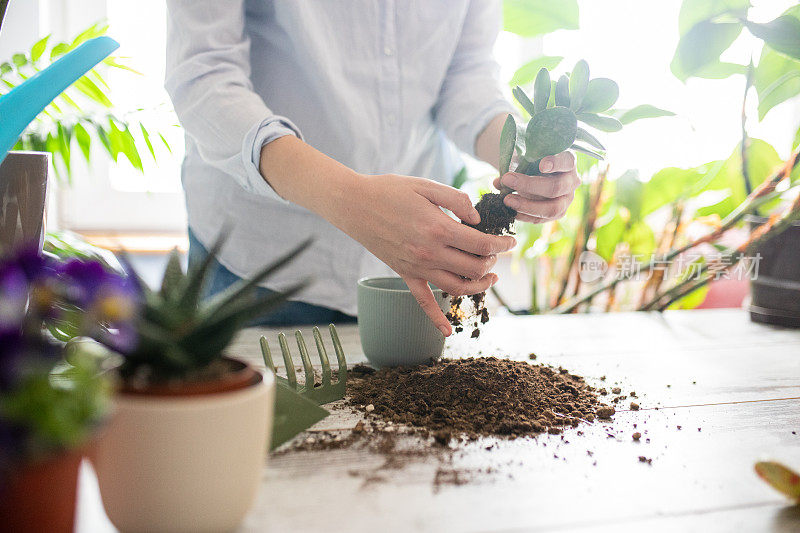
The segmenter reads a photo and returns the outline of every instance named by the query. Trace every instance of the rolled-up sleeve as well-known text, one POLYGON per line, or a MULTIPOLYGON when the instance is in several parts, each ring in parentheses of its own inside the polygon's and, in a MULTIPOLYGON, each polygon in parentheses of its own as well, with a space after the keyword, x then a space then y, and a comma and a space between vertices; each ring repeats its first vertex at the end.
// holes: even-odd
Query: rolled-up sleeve
POLYGON ((266 182, 259 171, 260 152, 263 145, 285 135, 295 135, 302 138, 300 131, 288 118, 274 114, 258 94, 254 92, 250 77, 250 44, 244 28, 244 0, 168 0, 168 30, 166 87, 185 133, 193 139, 203 160, 210 165, 223 171, 234 179, 247 191, 283 201, 266 182))
POLYGON ((499 81, 499 66, 493 56, 493 48, 501 27, 502 12, 499 0, 471 0, 461 30, 461 34, 442 85, 434 111, 435 121, 460 150, 474 156, 475 142, 478 136, 492 119, 500 113, 515 113, 513 106, 504 98, 499 81))

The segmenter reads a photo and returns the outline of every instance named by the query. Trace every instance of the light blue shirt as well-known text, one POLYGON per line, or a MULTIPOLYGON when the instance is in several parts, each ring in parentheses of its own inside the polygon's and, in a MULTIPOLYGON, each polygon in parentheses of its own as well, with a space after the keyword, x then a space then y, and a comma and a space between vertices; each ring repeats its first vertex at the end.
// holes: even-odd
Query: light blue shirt
POLYGON ((267 282, 266 287, 280 291, 302 279, 313 278, 313 284, 296 299, 355 314, 356 279, 389 270, 358 243, 316 215, 279 197, 262 177, 258 169, 261 146, 283 135, 297 135, 314 147, 360 173, 392 173, 421 176, 449 183, 460 165, 455 147, 472 155, 476 137, 494 116, 514 110, 501 93, 492 49, 500 27, 501 7, 496 0, 168 0, 167 88, 186 135, 186 155, 182 170, 190 228, 207 247, 227 221, 235 227, 220 257, 222 265, 244 278, 311 235, 316 239, 297 261, 267 282))

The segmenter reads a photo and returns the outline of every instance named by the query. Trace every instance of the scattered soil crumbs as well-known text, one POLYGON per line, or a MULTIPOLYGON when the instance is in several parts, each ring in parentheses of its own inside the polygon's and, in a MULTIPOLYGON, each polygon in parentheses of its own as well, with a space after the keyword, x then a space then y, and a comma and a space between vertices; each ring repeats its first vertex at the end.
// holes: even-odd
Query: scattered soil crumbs
POLYGON ((423 366, 386 368, 366 377, 353 379, 348 385, 351 405, 374 405, 374 414, 385 421, 433 431, 436 442, 445 445, 453 437, 466 436, 470 438, 494 435, 515 437, 546 432, 557 435, 565 427, 576 427, 582 422, 592 422, 596 417, 610 418, 615 409, 599 404, 595 389, 564 369, 488 357, 450 360, 444 359, 423 366))
MULTIPOLYGON (((475 206, 482 220, 476 225, 468 225, 486 234, 495 235, 513 234, 513 225, 517 212, 504 204, 503 200, 504 196, 498 193, 485 193, 475 206)), ((485 305, 485 292, 466 297, 457 296, 451 297, 450 308, 446 315, 457 334, 467 327, 472 327, 471 338, 479 338, 481 331, 478 323, 485 324, 489 319, 488 311, 485 305), (471 309, 463 309, 462 304, 466 303, 471 302, 471 309)))

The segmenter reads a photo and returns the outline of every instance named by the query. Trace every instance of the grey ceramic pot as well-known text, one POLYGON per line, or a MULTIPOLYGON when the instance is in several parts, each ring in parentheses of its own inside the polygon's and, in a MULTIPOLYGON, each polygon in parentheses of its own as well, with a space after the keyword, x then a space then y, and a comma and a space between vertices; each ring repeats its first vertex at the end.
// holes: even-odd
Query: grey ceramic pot
POLYGON ((49 154, 37 152, 10 152, 0 166, 0 251, 9 250, 20 244, 33 242, 42 245, 44 232, 44 211, 46 198, 49 154))
MULTIPOLYGON (((373 366, 384 367, 421 364, 441 356, 444 345, 444 337, 423 311, 403 280, 398 277, 374 277, 359 280, 357 289, 359 333, 364 354, 373 366)), ((432 287, 436 299, 443 311, 448 308, 448 300, 440 289, 432 287)))

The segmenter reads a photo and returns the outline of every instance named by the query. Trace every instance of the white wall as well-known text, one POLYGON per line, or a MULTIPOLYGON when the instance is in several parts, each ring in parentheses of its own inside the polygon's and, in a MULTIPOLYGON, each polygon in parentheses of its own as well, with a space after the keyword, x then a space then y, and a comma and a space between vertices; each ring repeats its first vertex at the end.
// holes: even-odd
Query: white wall
POLYGON ((9 60, 14 53, 27 51, 39 37, 39 17, 40 9, 39 2, 34 0, 11 0, 0 35, 0 63, 9 60))

